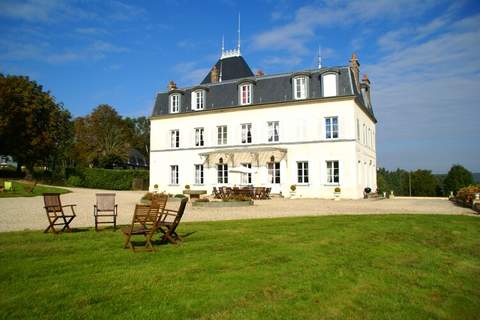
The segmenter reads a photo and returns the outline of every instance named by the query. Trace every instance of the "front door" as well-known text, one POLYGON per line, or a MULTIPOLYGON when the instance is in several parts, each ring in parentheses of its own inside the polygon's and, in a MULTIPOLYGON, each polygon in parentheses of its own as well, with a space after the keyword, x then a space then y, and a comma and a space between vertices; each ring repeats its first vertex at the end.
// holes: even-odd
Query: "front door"
POLYGON ((272 188, 271 192, 274 193, 279 193, 280 191, 281 176, 280 167, 280 162, 270 162, 267 164, 268 172, 268 186, 272 188))

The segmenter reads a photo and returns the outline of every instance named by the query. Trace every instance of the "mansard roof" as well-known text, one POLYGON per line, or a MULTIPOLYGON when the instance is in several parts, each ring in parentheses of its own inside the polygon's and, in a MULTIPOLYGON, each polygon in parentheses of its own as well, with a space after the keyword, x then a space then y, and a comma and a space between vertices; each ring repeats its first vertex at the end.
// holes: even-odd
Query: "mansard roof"
MULTIPOLYGON (((254 75, 250 68, 242 56, 234 56, 226 58, 219 59, 215 65, 216 68, 221 76, 222 81, 226 81, 235 79, 239 79, 247 77, 250 77, 254 75)), ((211 83, 211 70, 201 83, 202 84, 206 84, 211 83)))

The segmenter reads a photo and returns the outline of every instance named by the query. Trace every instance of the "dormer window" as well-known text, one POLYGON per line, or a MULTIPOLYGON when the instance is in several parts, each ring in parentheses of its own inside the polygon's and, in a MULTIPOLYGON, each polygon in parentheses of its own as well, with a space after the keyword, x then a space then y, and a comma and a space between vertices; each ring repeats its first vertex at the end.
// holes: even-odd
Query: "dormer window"
POLYGON ((295 100, 307 99, 308 95, 308 85, 307 76, 299 76, 294 78, 293 79, 293 95, 295 100))
POLYGON ((323 92, 323 97, 328 97, 337 96, 337 75, 334 73, 327 73, 329 74, 325 74, 322 76, 323 92))
POLYGON ((244 83, 239 86, 239 99, 240 105, 248 105, 252 103, 252 84, 250 83, 244 83))
POLYGON ((180 101, 181 97, 180 94, 171 94, 169 98, 170 109, 170 113, 178 113, 180 109, 180 101))
POLYGON ((196 111, 205 109, 204 108, 205 102, 205 90, 199 89, 201 90, 196 90, 192 92, 191 105, 192 110, 196 110, 196 111))

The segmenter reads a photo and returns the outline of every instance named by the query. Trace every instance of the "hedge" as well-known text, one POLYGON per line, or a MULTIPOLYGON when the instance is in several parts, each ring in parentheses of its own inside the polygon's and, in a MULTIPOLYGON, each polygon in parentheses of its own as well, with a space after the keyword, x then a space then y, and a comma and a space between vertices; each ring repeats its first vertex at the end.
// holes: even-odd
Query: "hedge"
POLYGON ((66 171, 67 185, 75 187, 95 188, 113 190, 132 190, 133 181, 135 180, 135 187, 139 189, 147 189, 148 185, 149 171, 145 170, 100 169, 98 168, 68 168, 66 171), (139 183, 140 179, 143 183, 139 183))

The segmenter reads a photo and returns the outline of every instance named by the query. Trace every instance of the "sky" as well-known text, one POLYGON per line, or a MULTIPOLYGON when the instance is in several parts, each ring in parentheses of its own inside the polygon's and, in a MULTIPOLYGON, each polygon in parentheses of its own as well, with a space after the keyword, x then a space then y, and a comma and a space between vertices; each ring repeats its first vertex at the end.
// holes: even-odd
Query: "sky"
POLYGON ((315 68, 320 46, 323 66, 347 65, 352 53, 357 52, 361 66, 361 74, 369 75, 374 110, 377 120, 377 166, 389 169, 428 169, 438 173, 446 172, 452 164, 459 163, 473 171, 480 172, 480 1, 406 0, 348 1, 284 1, 280 0, 236 1, 231 0, 205 1, 162 0, 156 1, 112 1, 0 0, 0 73, 28 76, 42 85, 75 116, 87 115, 99 104, 109 103, 123 116, 150 116, 156 92, 165 91, 169 80, 174 80, 180 87, 198 84, 220 56, 222 35, 227 49, 236 47, 239 12, 241 16, 241 48, 243 57, 254 71, 260 69, 269 74, 315 68))

